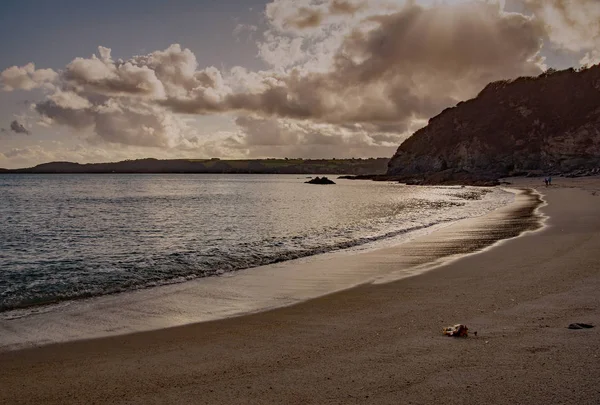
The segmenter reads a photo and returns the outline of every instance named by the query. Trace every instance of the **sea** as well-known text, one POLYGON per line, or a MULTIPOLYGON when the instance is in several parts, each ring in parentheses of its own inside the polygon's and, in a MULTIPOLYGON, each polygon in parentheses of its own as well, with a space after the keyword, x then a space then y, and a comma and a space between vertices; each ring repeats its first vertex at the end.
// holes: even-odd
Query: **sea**
POLYGON ((329 176, 337 185, 311 185, 305 175, 134 174, 2 174, 0 178, 0 319, 11 319, 15 310, 20 316, 40 307, 102 296, 120 294, 198 279, 228 276, 241 270, 333 252, 371 249, 386 243, 401 243, 423 233, 465 218, 481 216, 512 201, 515 195, 499 188, 409 186, 391 182, 356 181, 329 176))

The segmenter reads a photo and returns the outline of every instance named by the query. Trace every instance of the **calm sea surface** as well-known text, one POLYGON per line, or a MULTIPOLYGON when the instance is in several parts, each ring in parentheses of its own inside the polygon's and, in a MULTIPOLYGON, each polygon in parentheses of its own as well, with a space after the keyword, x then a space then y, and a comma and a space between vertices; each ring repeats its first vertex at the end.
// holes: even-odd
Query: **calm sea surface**
POLYGON ((344 248, 365 246, 365 244, 412 233, 441 223, 484 214, 512 200, 512 194, 500 190, 451 187, 415 187, 380 182, 337 180, 337 186, 304 185, 305 177, 297 175, 116 175, 0 175, 0 311, 59 301, 113 293, 214 275, 344 248))

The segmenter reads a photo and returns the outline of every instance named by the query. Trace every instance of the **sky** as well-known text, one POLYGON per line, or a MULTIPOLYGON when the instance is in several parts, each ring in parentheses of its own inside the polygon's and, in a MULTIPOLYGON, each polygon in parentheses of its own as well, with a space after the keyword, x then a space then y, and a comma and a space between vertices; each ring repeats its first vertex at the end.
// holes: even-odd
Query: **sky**
POLYGON ((0 4, 0 168, 28 167, 49 161, 102 162, 142 158, 266 158, 270 157, 311 158, 391 157, 400 143, 446 108, 476 96, 489 82, 538 75, 548 69, 578 68, 600 62, 600 0, 240 0, 102 0, 3 0, 0 4))

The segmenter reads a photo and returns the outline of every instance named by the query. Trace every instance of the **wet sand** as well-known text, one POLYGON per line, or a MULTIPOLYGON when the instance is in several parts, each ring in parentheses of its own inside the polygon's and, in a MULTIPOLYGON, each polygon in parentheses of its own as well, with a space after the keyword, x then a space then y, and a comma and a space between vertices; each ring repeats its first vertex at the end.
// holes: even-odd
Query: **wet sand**
POLYGON ((541 202, 539 195, 529 190, 511 190, 515 195, 512 203, 486 215, 456 222, 443 223, 414 233, 363 246, 361 250, 350 249, 229 273, 219 277, 211 277, 175 284, 47 306, 42 306, 19 311, 0 313, 0 352, 54 343, 134 333, 226 318, 287 306, 368 283, 396 280, 422 273, 435 265, 466 253, 488 246, 501 239, 517 235, 522 231, 540 226, 539 216, 530 214, 541 202))
MULTIPOLYGON (((464 404, 501 403, 600 404, 600 292, 600 179, 557 179, 551 188, 539 188, 548 204, 540 210, 549 217, 545 229, 507 240, 481 253, 463 257, 419 275, 387 283, 365 285, 284 308, 246 316, 148 332, 0 353, 0 404, 161 403, 257 403, 332 403, 423 404, 455 401, 464 404), (441 327, 460 322, 468 325, 472 334, 466 340, 442 337, 441 327), (566 327, 575 321, 596 324, 597 328, 573 331, 566 327)), ((436 249, 447 255, 442 231, 422 242, 421 249, 436 249)), ((518 186, 539 185, 539 180, 517 180, 518 186)))

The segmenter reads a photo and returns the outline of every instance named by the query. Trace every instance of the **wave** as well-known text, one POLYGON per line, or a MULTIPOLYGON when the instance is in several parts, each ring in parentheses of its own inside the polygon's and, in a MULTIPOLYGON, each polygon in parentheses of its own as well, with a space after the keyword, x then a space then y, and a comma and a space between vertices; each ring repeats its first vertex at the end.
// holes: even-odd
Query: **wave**
MULTIPOLYGON (((195 244, 186 244, 182 247, 151 250, 143 246, 131 246, 123 252, 101 252, 105 256, 95 255, 92 260, 76 255, 40 259, 34 262, 18 263, 9 261, 0 275, 0 311, 5 319, 16 316, 9 311, 31 309, 46 305, 188 281, 194 279, 221 275, 237 271, 340 250, 354 248, 381 241, 411 235, 438 225, 481 214, 507 202, 497 196, 477 207, 469 205, 479 201, 492 191, 484 189, 430 188, 438 197, 431 199, 407 198, 393 203, 394 215, 348 222, 341 226, 323 227, 317 231, 307 228, 300 230, 292 229, 284 235, 239 242, 233 240, 231 234, 209 240, 200 238, 195 244)), ((374 212, 380 208, 372 203, 369 208, 374 212)), ((68 249, 72 246, 66 240, 63 245, 68 249)))
MULTIPOLYGON (((139 277, 124 279, 115 278, 111 282, 100 286, 92 280, 84 283, 73 284, 70 288, 65 289, 64 280, 55 279, 40 283, 30 284, 25 291, 17 291, 12 288, 4 289, 0 303, 0 312, 58 303, 68 300, 81 299, 188 281, 198 278, 216 276, 237 271, 351 248, 408 234, 453 220, 448 219, 384 233, 379 235, 361 237, 357 239, 316 247, 292 250, 283 248, 289 240, 266 241, 258 246, 264 247, 270 244, 278 251, 262 251, 257 246, 247 247, 236 252, 221 252, 217 250, 210 253, 199 255, 194 252, 181 252, 171 253, 165 256, 156 256, 136 263, 122 264, 120 268, 113 269, 112 273, 125 272, 129 274, 144 273, 139 277)), ((98 272, 98 268, 89 267, 82 271, 98 272)))

